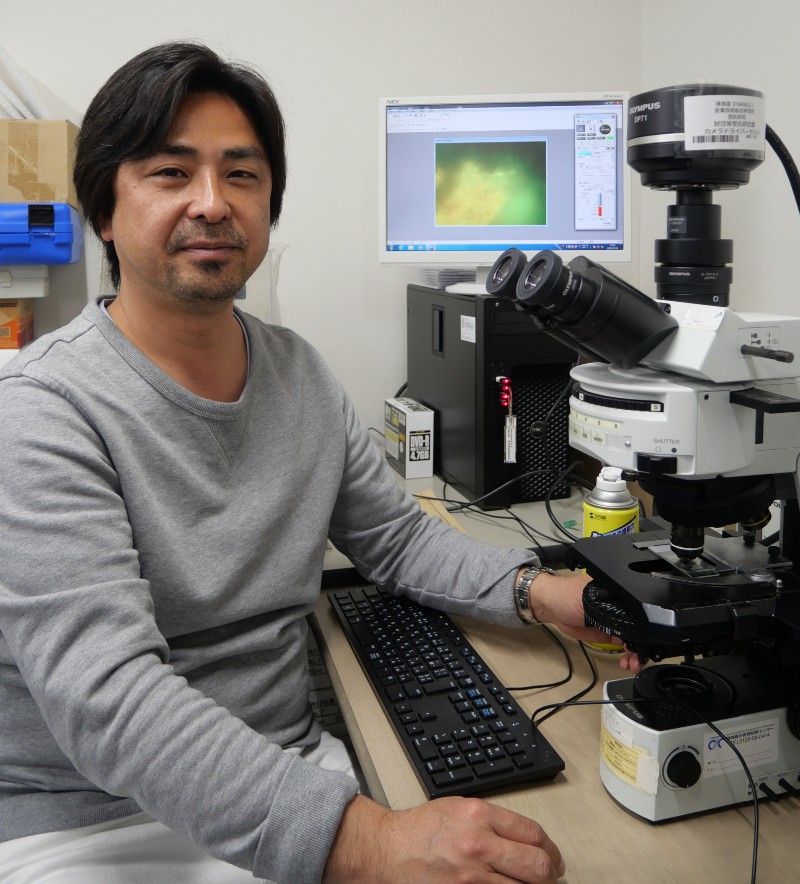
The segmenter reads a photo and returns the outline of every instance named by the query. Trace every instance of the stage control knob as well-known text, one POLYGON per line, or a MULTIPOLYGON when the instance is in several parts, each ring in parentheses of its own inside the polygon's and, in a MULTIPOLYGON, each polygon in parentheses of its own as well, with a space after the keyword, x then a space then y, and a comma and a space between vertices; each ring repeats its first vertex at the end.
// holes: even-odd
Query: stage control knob
POLYGON ((702 771, 701 765, 695 753, 687 750, 679 750, 668 758, 664 770, 666 780, 671 784, 680 788, 687 789, 696 784, 700 778, 702 771))

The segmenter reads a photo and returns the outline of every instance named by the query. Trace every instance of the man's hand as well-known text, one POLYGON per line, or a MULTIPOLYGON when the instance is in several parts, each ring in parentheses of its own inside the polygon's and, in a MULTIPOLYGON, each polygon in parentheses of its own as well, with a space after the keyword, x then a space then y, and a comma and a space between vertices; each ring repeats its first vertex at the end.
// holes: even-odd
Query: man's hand
MULTIPOLYGON (((622 644, 620 640, 599 630, 585 626, 584 613, 582 599, 583 589, 592 579, 589 575, 581 573, 565 576, 540 573, 533 582, 530 594, 531 607, 535 617, 542 623, 552 623, 568 636, 586 642, 622 644)), ((641 664, 636 654, 629 651, 623 651, 620 656, 620 668, 636 673, 640 672, 641 664)))
POLYGON ((407 811, 391 811, 362 796, 356 796, 346 809, 328 858, 323 879, 328 884, 382 884, 392 882, 408 884, 450 884, 454 881, 493 882, 513 881, 534 884, 554 884, 565 871, 559 850, 536 822, 506 809, 472 798, 440 798, 407 811))

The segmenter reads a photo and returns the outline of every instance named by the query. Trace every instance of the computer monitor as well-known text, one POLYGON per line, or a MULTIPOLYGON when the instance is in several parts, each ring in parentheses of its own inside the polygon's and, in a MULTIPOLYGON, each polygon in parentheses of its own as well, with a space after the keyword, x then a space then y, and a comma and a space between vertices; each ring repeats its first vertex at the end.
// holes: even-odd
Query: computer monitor
POLYGON ((584 93, 460 97, 385 98, 380 100, 379 250, 381 262, 448 267, 470 265, 478 271, 479 281, 505 249, 514 246, 531 255, 540 250, 555 250, 568 260, 581 252, 603 263, 631 261, 630 171, 625 159, 628 92, 588 92, 584 93))

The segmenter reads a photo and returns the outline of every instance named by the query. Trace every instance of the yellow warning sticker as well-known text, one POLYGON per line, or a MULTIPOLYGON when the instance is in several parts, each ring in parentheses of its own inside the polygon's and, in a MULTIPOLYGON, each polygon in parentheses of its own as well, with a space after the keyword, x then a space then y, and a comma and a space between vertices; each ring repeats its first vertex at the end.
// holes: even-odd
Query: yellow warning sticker
POLYGON ((606 727, 602 725, 601 732, 601 757, 612 771, 620 778, 631 785, 651 794, 655 794, 658 776, 657 762, 647 751, 635 746, 626 746, 615 737, 606 727))

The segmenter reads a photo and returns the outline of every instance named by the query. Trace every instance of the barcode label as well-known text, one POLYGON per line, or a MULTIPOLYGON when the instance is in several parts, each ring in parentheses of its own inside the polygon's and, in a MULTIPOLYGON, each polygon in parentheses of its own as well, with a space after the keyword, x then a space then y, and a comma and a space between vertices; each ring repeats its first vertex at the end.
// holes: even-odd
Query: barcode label
POLYGON ((705 135, 701 136, 692 136, 692 143, 710 143, 731 142, 738 143, 740 139, 739 135, 705 135))
POLYGON ((745 149, 763 155, 765 146, 766 122, 763 96, 747 94, 704 94, 684 97, 684 147, 687 152, 712 149, 720 151, 745 149))

